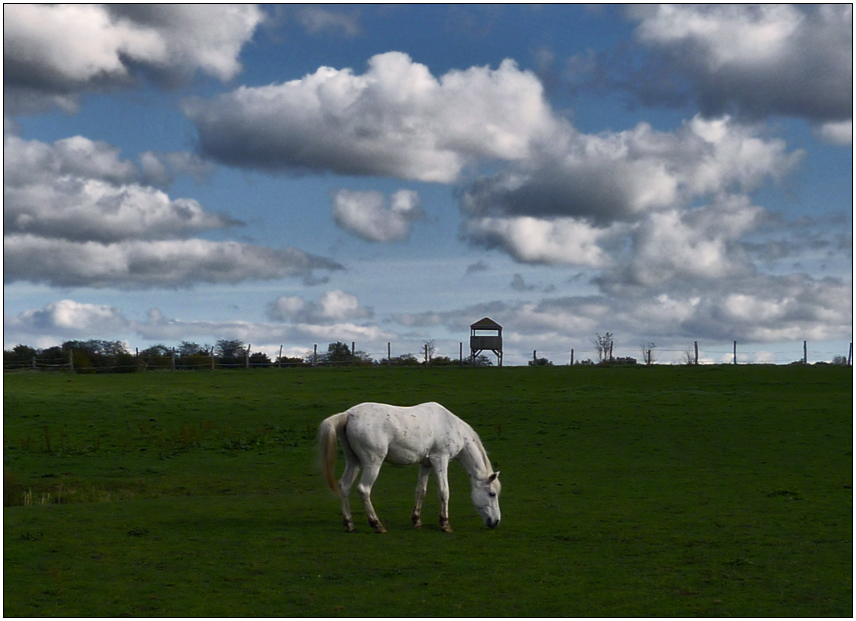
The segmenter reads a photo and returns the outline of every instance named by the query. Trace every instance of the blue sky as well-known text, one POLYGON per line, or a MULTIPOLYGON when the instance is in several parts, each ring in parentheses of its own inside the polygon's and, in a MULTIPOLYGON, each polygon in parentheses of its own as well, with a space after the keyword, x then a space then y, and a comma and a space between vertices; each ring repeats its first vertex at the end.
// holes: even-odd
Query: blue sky
POLYGON ((811 361, 847 354, 852 337, 852 8, 848 5, 812 6, 351 5, 182 5, 4 6, 4 345, 47 347, 71 339, 123 340, 132 348, 237 338, 264 352, 300 355, 334 341, 352 342, 375 358, 419 352, 433 340, 436 354, 456 357, 472 322, 488 315, 504 326, 506 364, 526 364, 533 350, 557 364, 594 357, 594 336, 613 332, 616 355, 641 357, 641 344, 653 342, 658 363, 680 362, 696 340, 703 362, 730 361, 735 339, 740 361, 785 363, 800 358, 807 339, 811 361))

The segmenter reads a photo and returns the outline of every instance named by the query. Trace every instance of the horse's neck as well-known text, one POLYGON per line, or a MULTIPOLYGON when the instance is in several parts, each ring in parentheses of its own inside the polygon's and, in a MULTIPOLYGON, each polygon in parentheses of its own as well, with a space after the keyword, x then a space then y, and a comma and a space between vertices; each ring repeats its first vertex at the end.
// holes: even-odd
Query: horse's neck
POLYGON ((467 440, 461 452, 458 456, 458 459, 471 478, 486 479, 492 472, 492 468, 486 452, 478 436, 473 432, 467 434, 467 440))

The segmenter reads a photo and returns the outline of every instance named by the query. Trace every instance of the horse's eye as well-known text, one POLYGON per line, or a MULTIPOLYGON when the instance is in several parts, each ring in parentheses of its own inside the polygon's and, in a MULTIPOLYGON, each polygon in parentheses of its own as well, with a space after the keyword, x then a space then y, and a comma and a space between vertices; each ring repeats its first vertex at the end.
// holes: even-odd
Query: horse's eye
POLYGON ((496 497, 496 493, 492 492, 489 492, 488 495, 493 498, 496 497))

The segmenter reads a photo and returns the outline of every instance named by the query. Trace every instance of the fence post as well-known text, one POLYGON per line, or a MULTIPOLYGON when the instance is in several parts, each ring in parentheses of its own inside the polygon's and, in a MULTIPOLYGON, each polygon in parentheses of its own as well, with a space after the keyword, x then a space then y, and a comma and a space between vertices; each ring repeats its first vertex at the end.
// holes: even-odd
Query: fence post
POLYGON ((34 355, 32 358, 32 368, 35 369, 37 368, 36 362, 36 358, 34 355))
POLYGON ((245 354, 245 369, 249 369, 249 358, 251 346, 252 345, 248 344, 247 347, 245 354))
POLYGON ((570 355, 570 366, 572 367, 574 364, 574 350, 572 347, 570 355))
POLYGON ((391 345, 389 341, 388 344, 388 354, 387 358, 388 366, 391 366, 391 345))
POLYGON ((698 342, 694 340, 694 364, 698 366, 698 342))
POLYGON ((737 340, 733 341, 733 364, 737 364, 737 340))
POLYGON ((211 349, 211 371, 215 370, 215 353, 214 346, 212 346, 211 349))
POLYGON ((852 357, 853 343, 851 342, 850 344, 848 356, 848 366, 852 366, 852 357))
POLYGON ((803 364, 806 365, 807 363, 807 341, 804 340, 803 345, 803 364))
POLYGON ((283 347, 281 344, 280 348, 278 360, 278 364, 279 368, 282 368, 282 351, 283 347))
POLYGON ((313 361, 312 365, 313 367, 317 366, 317 344, 314 344, 313 357, 313 361))
POLYGON ((533 366, 537 366, 537 358, 536 354, 537 350, 533 350, 533 366))
POLYGON ((70 372, 74 372, 73 355, 73 351, 71 348, 69 351, 69 366, 70 372))
POLYGON ((463 343, 459 341, 459 363, 462 368, 463 366, 463 343))
POLYGON ((172 348, 171 357, 171 371, 175 371, 176 369, 176 355, 175 348, 172 348))

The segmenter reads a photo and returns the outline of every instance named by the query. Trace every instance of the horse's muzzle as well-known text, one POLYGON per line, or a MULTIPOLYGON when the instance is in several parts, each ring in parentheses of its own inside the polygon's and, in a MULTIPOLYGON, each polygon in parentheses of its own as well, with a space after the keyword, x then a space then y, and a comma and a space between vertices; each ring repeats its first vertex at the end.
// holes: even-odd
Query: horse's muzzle
POLYGON ((485 524, 487 527, 492 529, 497 527, 499 525, 500 521, 499 519, 493 520, 489 518, 485 520, 485 524))

